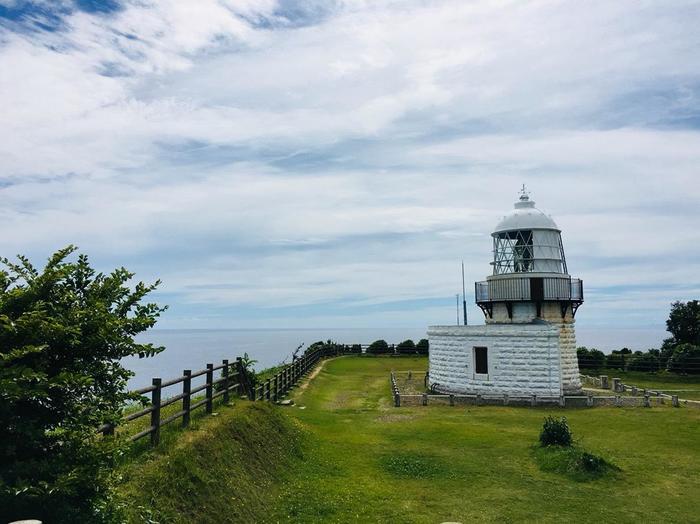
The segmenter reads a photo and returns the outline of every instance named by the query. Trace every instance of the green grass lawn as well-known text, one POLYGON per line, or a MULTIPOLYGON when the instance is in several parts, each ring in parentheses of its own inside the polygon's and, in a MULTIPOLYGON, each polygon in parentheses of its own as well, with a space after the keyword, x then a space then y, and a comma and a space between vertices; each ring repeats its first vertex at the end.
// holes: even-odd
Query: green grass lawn
POLYGON ((283 484, 269 521, 316 522, 535 522, 700 522, 700 410, 689 408, 609 408, 579 409, 497 407, 391 407, 389 370, 425 370, 428 359, 343 357, 329 361, 308 388, 295 392, 297 407, 283 408, 308 431, 303 460, 297 467, 297 474, 283 484), (555 472, 543 472, 537 464, 534 448, 544 416, 565 414, 579 445, 615 464, 621 471, 597 480, 578 482, 555 472))

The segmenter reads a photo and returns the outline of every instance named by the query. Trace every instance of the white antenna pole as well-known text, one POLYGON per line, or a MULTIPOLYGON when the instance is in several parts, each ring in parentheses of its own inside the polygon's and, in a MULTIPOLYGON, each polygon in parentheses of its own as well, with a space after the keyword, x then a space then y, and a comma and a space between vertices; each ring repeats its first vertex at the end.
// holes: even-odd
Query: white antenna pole
POLYGON ((459 298, 459 294, 456 294, 455 297, 456 297, 457 315, 457 325, 460 325, 460 317, 459 298))
POLYGON ((463 300, 463 306, 464 326, 468 325, 467 315, 466 298, 465 284, 464 267, 464 263, 462 260, 462 274, 463 294, 462 292, 463 300))

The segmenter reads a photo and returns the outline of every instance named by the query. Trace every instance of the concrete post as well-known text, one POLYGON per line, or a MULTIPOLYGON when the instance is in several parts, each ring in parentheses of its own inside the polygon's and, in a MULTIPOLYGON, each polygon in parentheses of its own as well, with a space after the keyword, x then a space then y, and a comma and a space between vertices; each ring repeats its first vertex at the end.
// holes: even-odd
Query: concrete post
POLYGON ((589 394, 587 398, 587 407, 593 407, 593 396, 589 394))
POLYGON ((559 406, 561 407, 565 407, 565 396, 563 395, 562 394, 559 398, 559 406))
POLYGON ((620 387, 621 379, 619 378, 614 378, 612 379, 613 383, 613 391, 616 392, 620 392, 620 387))
POLYGON ((644 407, 651 407, 650 400, 650 398, 648 394, 645 394, 644 397, 644 407))
POLYGON ((672 403, 673 407, 679 407, 679 400, 677 395, 672 395, 672 403))
POLYGON ((615 406, 620 407, 621 407, 622 404, 621 399, 621 398, 618 394, 615 398, 615 406))
POLYGON ((608 389, 610 388, 608 378, 609 377, 605 375, 601 375, 600 377, 601 383, 601 388, 604 389, 608 389))

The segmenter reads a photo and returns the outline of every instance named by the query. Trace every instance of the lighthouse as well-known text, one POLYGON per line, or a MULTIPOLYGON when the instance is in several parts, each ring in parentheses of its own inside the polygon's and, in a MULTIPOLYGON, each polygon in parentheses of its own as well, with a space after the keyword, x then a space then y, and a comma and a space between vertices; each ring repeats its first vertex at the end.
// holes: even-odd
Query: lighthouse
POLYGON ((493 254, 491 273, 485 281, 475 282, 475 300, 485 317, 485 325, 463 326, 431 326, 427 332, 430 343, 429 380, 432 389, 440 393, 557 396, 579 393, 581 389, 576 352, 574 323, 577 310, 583 302, 583 281, 569 276, 560 230, 552 218, 539 210, 523 186, 513 210, 499 221, 492 233, 493 254))

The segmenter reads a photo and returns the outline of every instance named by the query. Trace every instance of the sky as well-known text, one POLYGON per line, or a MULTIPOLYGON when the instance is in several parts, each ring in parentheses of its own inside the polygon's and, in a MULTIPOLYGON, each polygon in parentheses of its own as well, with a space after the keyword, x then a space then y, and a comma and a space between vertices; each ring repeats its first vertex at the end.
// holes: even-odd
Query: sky
POLYGON ((671 301, 700 298, 700 5, 699 1, 611 1, 213 0, 0 0, 0 256, 28 255, 39 267, 54 250, 75 243, 102 272, 125 265, 144 281, 163 280, 153 299, 171 306, 158 325, 165 328, 416 327, 455 322, 455 294, 461 292, 460 261, 465 263, 470 318, 481 323, 484 317, 473 303, 473 282, 490 274, 491 230, 517 199, 520 186, 526 184, 539 208, 552 215, 561 229, 570 273, 584 280, 586 301, 577 314, 577 325, 589 329, 654 329, 662 335, 671 301))

